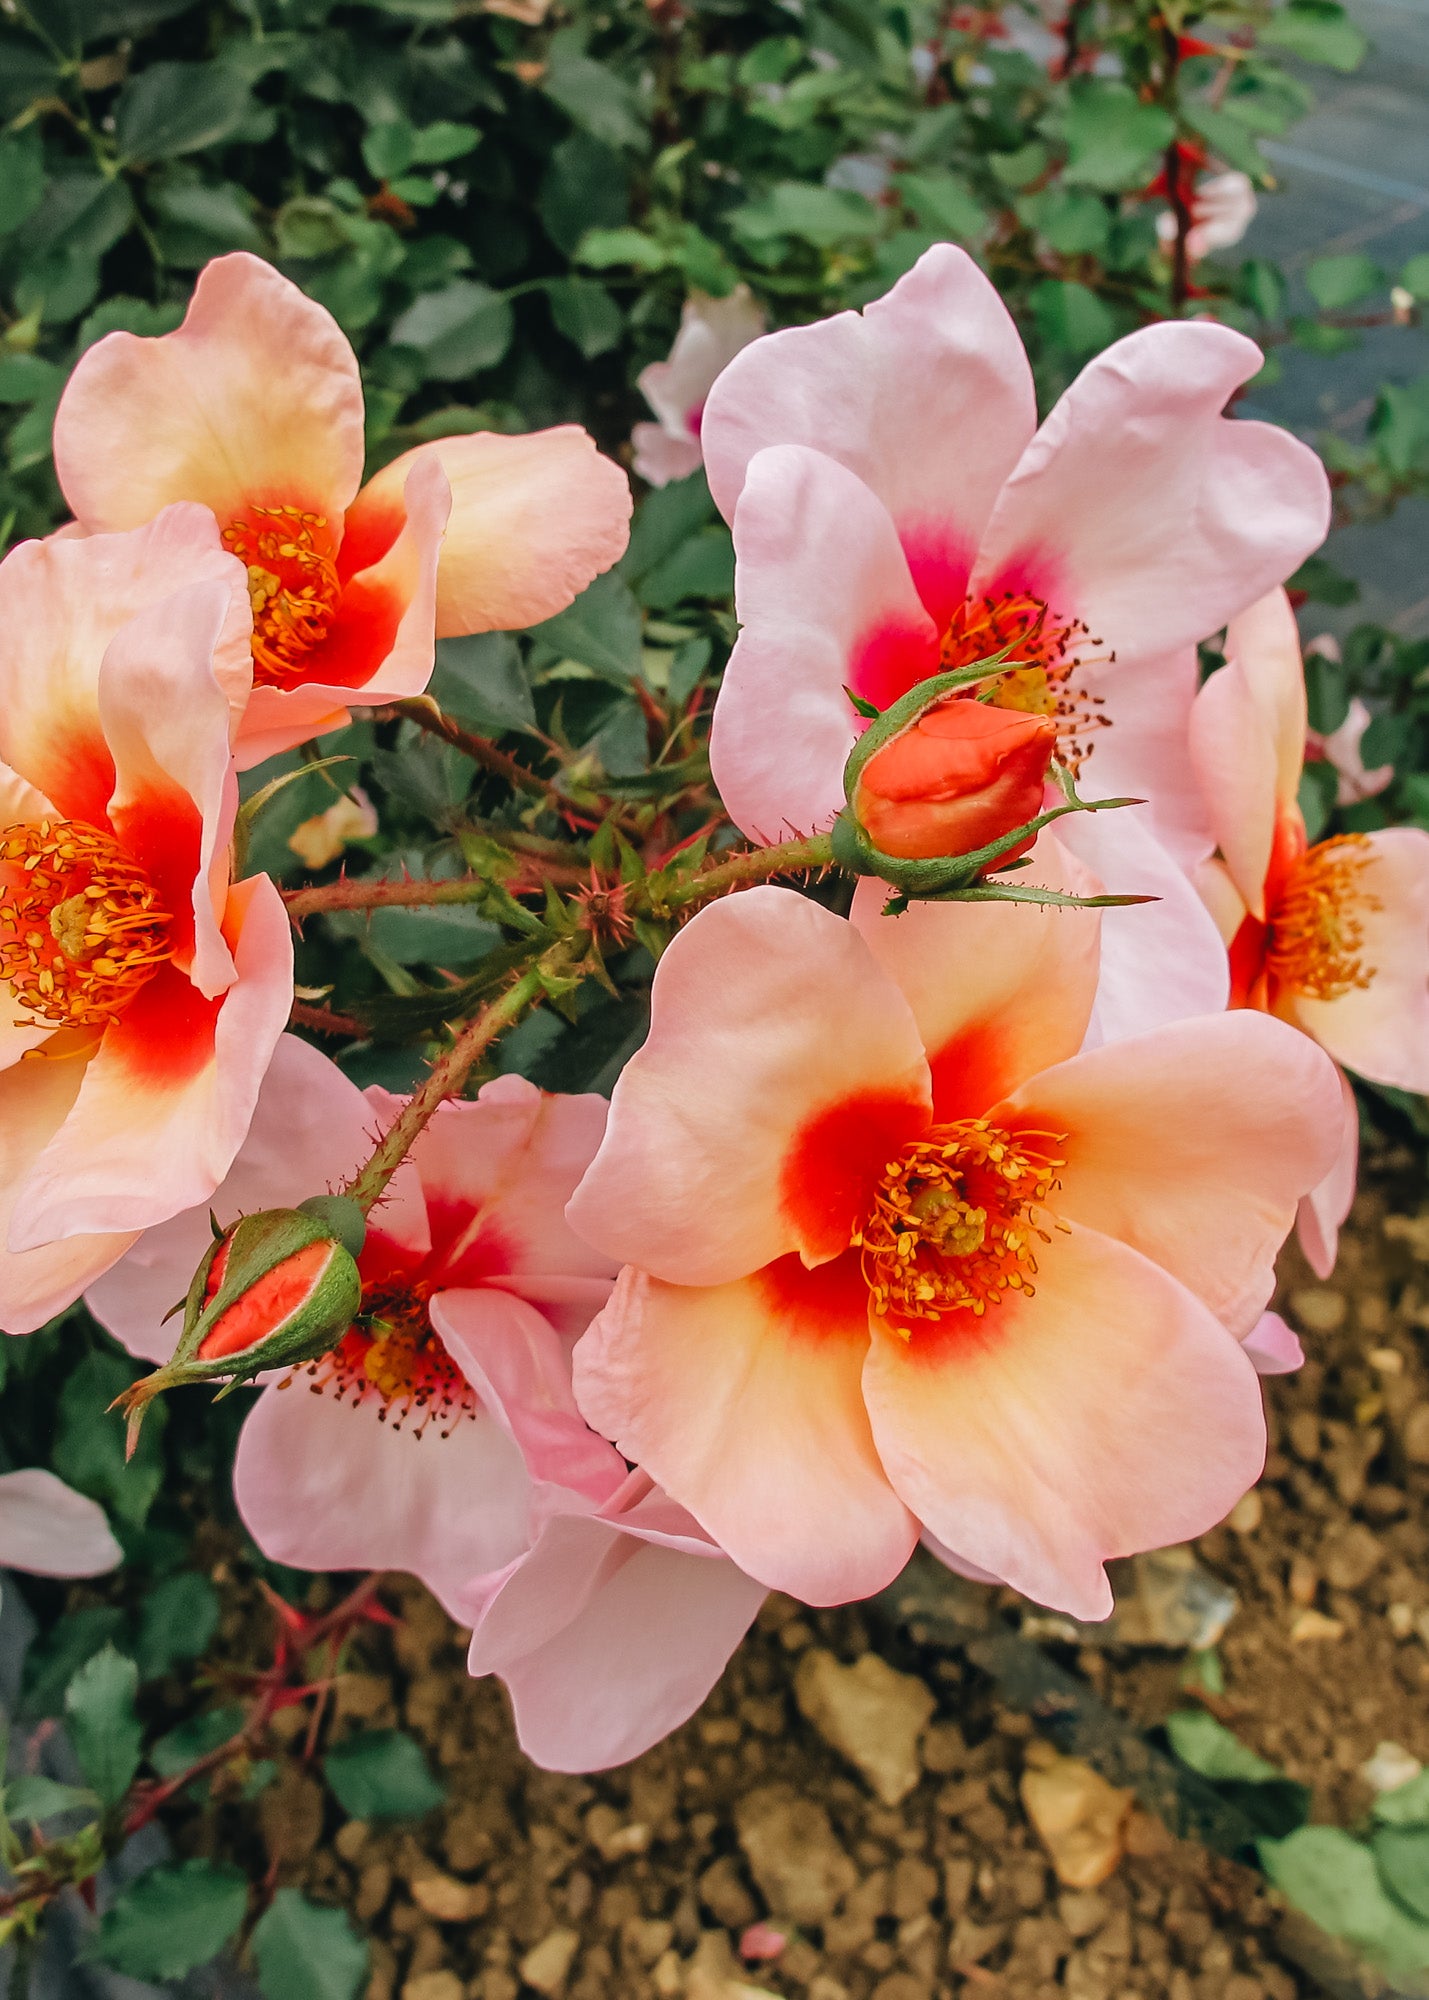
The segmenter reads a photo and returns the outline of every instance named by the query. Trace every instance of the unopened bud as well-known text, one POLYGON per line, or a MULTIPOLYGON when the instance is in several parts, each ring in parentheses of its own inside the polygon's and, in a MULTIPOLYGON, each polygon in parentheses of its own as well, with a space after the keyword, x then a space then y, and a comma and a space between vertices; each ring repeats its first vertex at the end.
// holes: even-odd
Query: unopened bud
MULTIPOLYGON (((875 848, 898 859, 917 860, 969 854, 1025 827, 1042 809, 1048 769, 1057 742, 1056 725, 1049 716, 996 707, 962 694, 939 699, 876 747, 861 765, 851 795, 852 812, 875 848)), ((1033 846, 1036 833, 1027 833, 1003 853, 1004 862, 1018 858, 1033 846)))
POLYGON ((321 1196, 293 1208, 249 1214, 220 1233, 196 1271, 184 1304, 184 1324, 172 1360, 115 1399, 128 1416, 128 1452, 132 1454, 148 1402, 168 1388, 201 1381, 224 1380, 227 1390, 265 1370, 298 1364, 326 1353, 341 1340, 360 1308, 362 1284, 355 1260, 364 1240, 365 1222, 359 1206, 347 1196, 321 1196))

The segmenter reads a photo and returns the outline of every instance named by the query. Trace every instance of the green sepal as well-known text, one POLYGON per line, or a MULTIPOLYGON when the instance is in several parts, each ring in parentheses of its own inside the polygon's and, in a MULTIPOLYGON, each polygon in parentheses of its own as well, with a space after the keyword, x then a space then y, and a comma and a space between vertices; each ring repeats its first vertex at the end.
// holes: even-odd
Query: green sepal
MULTIPOLYGON (((1008 655, 1014 650, 1010 645, 984 660, 925 679, 875 717, 853 747, 845 766, 844 783, 846 800, 852 805, 859 776, 871 755, 914 724, 926 710, 939 704, 948 695, 1008 671, 1008 655)), ((846 688, 845 693, 862 716, 872 708, 846 688)))

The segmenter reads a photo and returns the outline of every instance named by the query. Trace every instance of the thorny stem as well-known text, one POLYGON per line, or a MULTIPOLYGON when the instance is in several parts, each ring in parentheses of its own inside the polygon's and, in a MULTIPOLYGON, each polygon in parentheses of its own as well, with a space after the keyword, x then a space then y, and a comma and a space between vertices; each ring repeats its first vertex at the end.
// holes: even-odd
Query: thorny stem
POLYGON ((507 779, 514 787, 562 806, 568 804, 553 782, 532 771, 487 738, 464 729, 443 711, 428 697, 422 696, 392 704, 392 711, 453 746, 485 768, 507 779))
POLYGON ((359 1039, 365 1037, 368 1031, 366 1025, 357 1019, 325 1007, 295 1000, 290 1010, 290 1024, 307 1028, 316 1032, 359 1039))
MULTIPOLYGON (((297 922, 321 911, 455 905, 479 900, 494 885, 491 877, 480 875, 442 879, 339 879, 327 884, 303 887, 282 893, 290 918, 297 922)), ((532 879, 524 882, 520 873, 500 883, 509 893, 520 896, 548 881, 572 887, 588 882, 589 871, 573 861, 561 863, 533 859, 526 865, 532 879)))
POLYGON ((652 915, 675 913, 716 898, 730 890, 770 880, 780 875, 825 870, 833 865, 831 835, 821 834, 742 852, 692 875, 688 880, 649 896, 652 915))
POLYGON ((444 1100, 460 1091, 477 1060, 542 992, 541 969, 533 965, 500 996, 487 1004, 461 1029, 449 1050, 434 1063, 420 1087, 408 1100, 367 1161, 344 1190, 367 1214, 379 1199, 409 1149, 444 1100))

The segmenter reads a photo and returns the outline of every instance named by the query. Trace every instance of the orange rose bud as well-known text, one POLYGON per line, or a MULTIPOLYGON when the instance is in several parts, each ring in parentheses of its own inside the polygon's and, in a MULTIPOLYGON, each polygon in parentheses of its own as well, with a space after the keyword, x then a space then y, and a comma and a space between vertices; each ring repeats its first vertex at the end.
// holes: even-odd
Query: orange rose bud
MULTIPOLYGON (((856 818, 874 847, 898 859, 919 860, 970 853, 1006 836, 1041 813, 1048 767, 1057 742, 1052 718, 999 707, 955 694, 925 710, 909 726, 877 749, 859 771, 852 803, 856 818)), ((1014 860, 1034 846, 1033 834, 1002 858, 1014 860)))

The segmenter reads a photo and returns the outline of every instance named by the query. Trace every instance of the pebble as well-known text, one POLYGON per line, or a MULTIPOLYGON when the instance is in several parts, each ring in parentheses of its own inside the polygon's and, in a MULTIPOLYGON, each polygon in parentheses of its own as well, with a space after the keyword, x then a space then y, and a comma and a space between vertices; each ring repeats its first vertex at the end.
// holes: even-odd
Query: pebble
POLYGON ((825 1809, 787 1785, 772 1785, 748 1793, 736 1803, 734 1815, 738 1840, 771 1914, 801 1924, 822 1922, 858 1881, 857 1869, 837 1837, 825 1809))
POLYGON ((1352 1522, 1339 1532, 1328 1538, 1321 1550, 1321 1569, 1331 1588, 1352 1592, 1357 1591, 1377 1570, 1384 1558, 1384 1546, 1373 1533, 1361 1523, 1352 1522))
POLYGON ((422 1973, 406 1981, 401 1988, 401 2000, 464 2000, 465 1988, 460 1978, 449 1970, 435 1970, 422 1973))
POLYGON ((1429 1402, 1419 1402, 1411 1408, 1404 1420, 1401 1432, 1401 1443, 1406 1458, 1413 1464, 1429 1464, 1429 1402))
POLYGON ((1029 1745, 1020 1788, 1024 1809, 1048 1854, 1059 1882, 1069 1889, 1094 1889, 1110 1877, 1124 1854, 1126 1829, 1134 1794, 1112 1786, 1084 1760, 1059 1755, 1050 1745, 1038 1740, 1029 1745))
POLYGON ((1328 1334, 1335 1332, 1344 1324, 1347 1314, 1347 1301, 1341 1293, 1318 1287, 1299 1288, 1291 1294, 1289 1303, 1293 1316, 1305 1330, 1313 1333, 1328 1334))
POLYGON ((1258 1490, 1252 1489, 1239 1500, 1227 1518, 1228 1525, 1239 1535, 1253 1534, 1261 1525, 1264 1514, 1263 1500, 1258 1490))
POLYGON ((803 1655, 796 1671, 793 1690, 800 1710, 827 1742, 859 1771, 883 1805, 898 1805, 918 1784, 921 1773, 918 1749, 920 1736, 936 1707, 935 1698, 922 1680, 896 1671, 876 1654, 866 1653, 850 1666, 843 1665, 830 1651, 816 1647, 803 1655))
POLYGON ((544 1996, 556 1996, 563 1990, 580 1943, 579 1934, 573 1930, 562 1928, 551 1931, 527 1952, 520 1962, 518 1970, 522 1982, 544 1996))
POLYGON ((1372 1755, 1360 1767, 1360 1774, 1376 1793, 1391 1791, 1419 1776, 1423 1768, 1421 1762, 1400 1744, 1389 1740, 1378 1742, 1372 1755))
POLYGON ((1343 1636, 1345 1629, 1343 1621, 1307 1607, 1299 1612, 1292 1623, 1289 1634, 1290 1643, 1297 1644, 1327 1640, 1337 1640, 1343 1636))
POLYGON ((490 1893, 485 1884, 463 1882, 452 1876, 436 1870, 413 1877, 409 1882, 409 1891, 413 1901, 427 1914, 441 1922, 469 1922, 485 1914, 490 1902, 490 1893))

